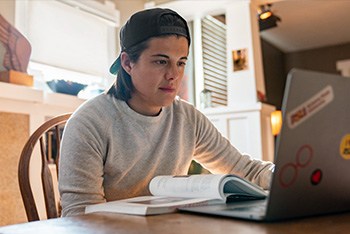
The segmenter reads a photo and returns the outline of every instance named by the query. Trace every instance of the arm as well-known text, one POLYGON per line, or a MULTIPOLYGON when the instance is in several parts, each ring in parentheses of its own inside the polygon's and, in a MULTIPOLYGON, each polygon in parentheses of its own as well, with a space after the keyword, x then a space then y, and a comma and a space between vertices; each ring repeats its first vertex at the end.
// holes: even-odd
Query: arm
POLYGON ((81 115, 73 115, 67 124, 63 135, 60 158, 59 183, 59 187, 61 199, 62 211, 62 216, 70 216, 84 213, 86 205, 104 202, 103 175, 103 170, 104 154, 105 148, 103 142, 103 134, 96 125, 92 121, 93 117, 88 118, 81 115))
POLYGON ((251 156, 245 154, 241 154, 215 127, 202 113, 198 112, 196 114, 197 123, 196 126, 197 144, 195 154, 195 159, 212 172, 215 173, 229 173, 237 175, 247 179, 265 189, 269 188, 274 166, 271 162, 264 162, 260 160, 252 158, 251 156))

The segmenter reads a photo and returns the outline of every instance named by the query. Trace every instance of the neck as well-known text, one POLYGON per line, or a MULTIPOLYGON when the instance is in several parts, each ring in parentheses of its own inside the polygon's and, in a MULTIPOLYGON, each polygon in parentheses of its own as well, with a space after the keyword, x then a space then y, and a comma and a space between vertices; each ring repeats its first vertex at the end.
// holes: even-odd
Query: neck
POLYGON ((159 108, 147 108, 146 106, 142 105, 138 105, 132 102, 131 99, 126 102, 130 108, 134 110, 136 112, 143 115, 148 116, 158 116, 160 113, 162 109, 161 107, 159 108))

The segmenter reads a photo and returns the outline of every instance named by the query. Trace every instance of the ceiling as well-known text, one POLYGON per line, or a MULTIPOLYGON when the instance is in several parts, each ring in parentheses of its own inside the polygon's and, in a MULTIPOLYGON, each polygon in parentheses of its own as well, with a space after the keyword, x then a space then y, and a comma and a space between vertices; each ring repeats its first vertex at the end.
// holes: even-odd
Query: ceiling
MULTIPOLYGON (((260 33, 262 38, 282 51, 286 53, 334 45, 350 43, 350 0, 276 0, 266 1, 254 0, 257 2, 266 2, 273 3, 271 8, 274 13, 281 18, 281 22, 279 22, 277 27, 265 30, 260 33)), ((247 1, 245 0, 231 0, 227 1, 221 0, 214 1, 202 0, 193 1, 183 0, 175 1, 157 0, 165 5, 172 8, 185 15, 193 14, 194 9, 202 8, 205 6, 213 9, 220 1, 221 6, 230 1, 247 1), (176 4, 176 2, 186 2, 188 7, 184 9, 183 4, 176 4)))
POLYGON ((281 22, 279 22, 277 27, 265 30, 260 33, 261 37, 281 50, 285 52, 292 52, 334 45, 350 43, 350 31, 349 27, 350 23, 350 0, 290 0, 288 1, 281 1, 273 3, 271 8, 274 13, 281 18, 281 22))

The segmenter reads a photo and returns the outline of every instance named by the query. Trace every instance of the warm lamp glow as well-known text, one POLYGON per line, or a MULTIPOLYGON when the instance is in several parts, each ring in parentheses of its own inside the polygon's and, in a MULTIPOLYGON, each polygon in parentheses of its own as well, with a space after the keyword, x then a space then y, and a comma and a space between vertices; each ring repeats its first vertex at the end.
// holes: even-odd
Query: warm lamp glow
POLYGON ((272 14, 271 11, 267 10, 269 11, 266 11, 260 14, 260 19, 263 20, 268 18, 271 17, 272 14))
POLYGON ((281 111, 278 110, 271 113, 271 122, 272 132, 274 136, 278 135, 281 129, 282 123, 282 115, 281 111))

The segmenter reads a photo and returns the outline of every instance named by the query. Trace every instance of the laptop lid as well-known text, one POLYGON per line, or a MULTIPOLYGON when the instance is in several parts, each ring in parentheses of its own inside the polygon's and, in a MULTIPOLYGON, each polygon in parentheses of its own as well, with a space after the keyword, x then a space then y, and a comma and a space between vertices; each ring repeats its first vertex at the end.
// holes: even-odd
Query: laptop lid
POLYGON ((349 122, 350 116, 350 79, 336 75, 297 69, 293 69, 288 75, 282 107, 283 125, 280 133, 277 137, 275 157, 276 166, 270 192, 266 219, 273 220, 331 213, 350 210, 350 126, 349 122))
POLYGON ((350 125, 348 120, 350 116, 350 91, 350 79, 336 75, 298 69, 294 69, 288 74, 282 107, 283 125, 280 133, 277 137, 275 156, 275 162, 276 166, 271 185, 268 199, 264 201, 250 201, 202 207, 185 208, 181 210, 214 215, 255 220, 277 220, 310 216, 346 211, 350 211, 350 125))

